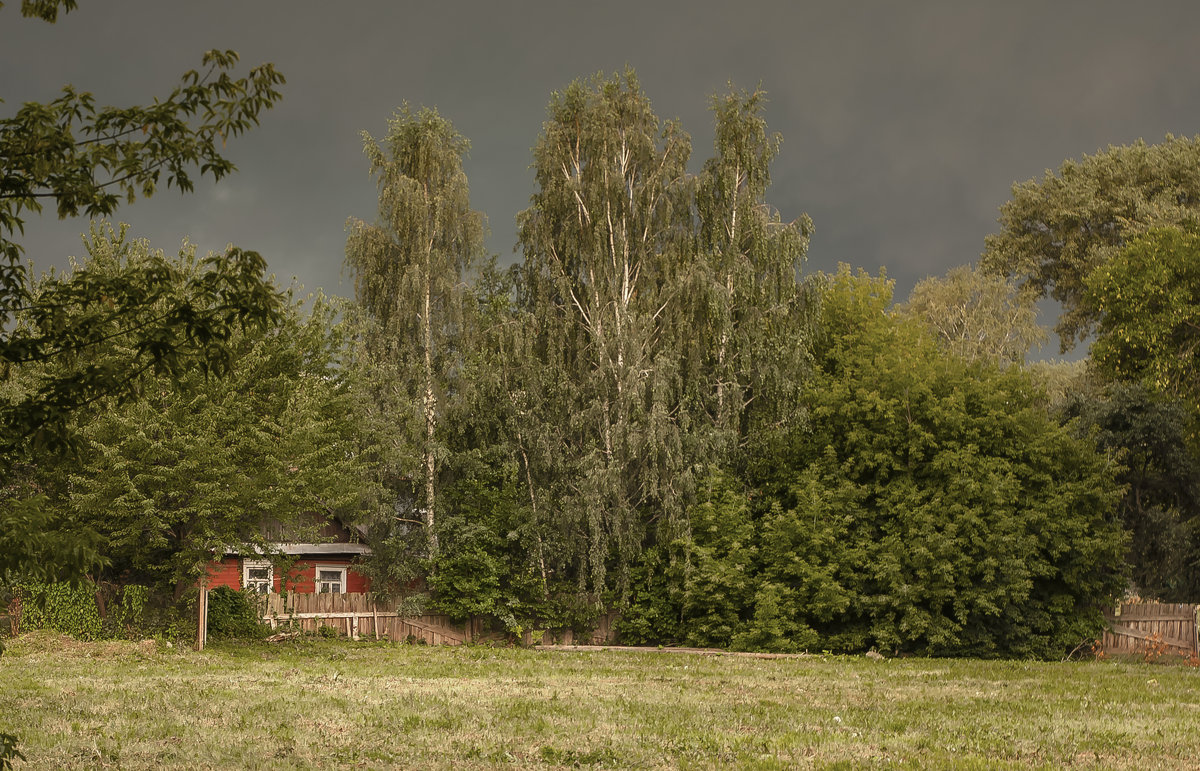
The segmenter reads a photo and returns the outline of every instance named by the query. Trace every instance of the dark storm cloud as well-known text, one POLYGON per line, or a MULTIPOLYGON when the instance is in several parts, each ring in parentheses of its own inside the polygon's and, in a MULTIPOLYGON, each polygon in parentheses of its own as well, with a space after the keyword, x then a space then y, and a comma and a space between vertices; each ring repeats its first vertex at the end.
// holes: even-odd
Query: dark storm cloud
MULTIPOLYGON (((1191 3, 921 3, 511 3, 115 2, 86 1, 56 26, 20 19, 14 2, 0 13, 0 111, 8 113, 26 99, 48 99, 66 82, 92 91, 106 103, 139 102, 166 91, 209 47, 235 48, 247 65, 272 60, 288 78, 284 99, 256 131, 229 144, 241 172, 217 185, 201 181, 192 197, 169 191, 121 210, 119 217, 160 248, 174 250, 185 235, 206 251, 232 242, 262 251, 279 276, 338 293, 347 216, 373 217, 376 193, 361 154, 360 132, 385 133, 387 119, 401 101, 437 106, 474 145, 467 167, 475 205, 490 216, 492 249, 511 260, 515 217, 533 191, 529 162, 550 93, 576 78, 633 66, 661 118, 679 118, 694 138, 693 169, 712 152, 708 97, 731 80, 743 88, 760 83, 770 92, 769 122, 785 139, 773 176, 772 201, 788 219, 807 211, 817 224, 809 266, 829 271, 841 260, 873 270, 885 265, 901 296, 920 278, 976 259, 1012 184, 1111 144, 1198 133, 1200 107, 1193 96, 1200 69, 1191 38, 1200 14, 1191 3)), ((67 253, 78 254, 83 223, 34 218, 23 243, 39 265, 60 264, 67 253)))

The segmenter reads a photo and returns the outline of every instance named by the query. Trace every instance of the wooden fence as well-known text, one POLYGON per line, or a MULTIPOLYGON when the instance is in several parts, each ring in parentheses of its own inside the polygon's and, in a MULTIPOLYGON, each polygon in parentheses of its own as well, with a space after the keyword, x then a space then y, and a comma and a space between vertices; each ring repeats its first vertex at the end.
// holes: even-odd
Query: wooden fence
POLYGON ((395 606, 372 602, 367 594, 305 593, 290 592, 286 594, 272 593, 261 596, 263 620, 275 628, 286 626, 305 631, 316 631, 326 626, 341 634, 357 640, 364 637, 397 641, 414 640, 434 645, 458 645, 479 637, 483 631, 482 619, 473 619, 466 623, 453 623, 449 617, 441 615, 406 616, 396 612, 395 606))
POLYGON ((1122 604, 1106 615, 1111 628, 1105 632, 1101 641, 1102 650, 1110 654, 1130 654, 1143 655, 1152 652, 1200 657, 1200 605, 1139 602, 1122 604))
MULTIPOLYGON (((304 631, 317 631, 323 627, 332 628, 336 633, 356 639, 369 638, 399 641, 413 640, 434 645, 457 645, 479 639, 504 639, 503 635, 490 632, 486 618, 476 617, 464 623, 455 623, 447 616, 434 614, 415 616, 399 614, 393 605, 372 602, 367 594, 299 593, 271 593, 260 596, 262 619, 274 628, 287 627, 304 631)), ((609 644, 615 640, 614 627, 617 614, 610 611, 597 619, 596 628, 585 638, 576 638, 570 630, 541 631, 537 639, 530 630, 524 633, 523 641, 526 645, 589 642, 593 644, 609 644)))

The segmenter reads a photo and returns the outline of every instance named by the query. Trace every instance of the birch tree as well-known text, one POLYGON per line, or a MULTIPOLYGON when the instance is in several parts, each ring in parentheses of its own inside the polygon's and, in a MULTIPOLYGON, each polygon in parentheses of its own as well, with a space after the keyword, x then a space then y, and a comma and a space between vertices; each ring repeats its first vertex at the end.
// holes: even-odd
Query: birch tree
POLYGON ((660 124, 631 71, 621 76, 575 83, 554 95, 533 157, 537 188, 529 208, 519 216, 520 242, 525 254, 522 295, 541 327, 536 353, 546 368, 563 373, 557 396, 563 431, 558 449, 574 462, 561 525, 577 534, 583 546, 578 564, 580 584, 596 590, 610 587, 608 566, 617 567, 616 586, 622 587, 650 519, 679 515, 690 481, 676 367, 670 345, 668 317, 679 310, 679 275, 688 261, 685 235, 690 231, 686 170, 691 141, 675 123, 660 124))
POLYGON ((470 209, 468 181, 461 165, 470 143, 433 109, 413 110, 405 104, 391 119, 387 135, 381 141, 364 132, 364 148, 380 190, 378 217, 374 225, 352 218, 346 250, 347 264, 354 276, 356 298, 366 318, 363 343, 368 356, 389 368, 396 381, 382 384, 378 397, 401 410, 412 404, 411 413, 394 415, 397 431, 420 455, 420 481, 412 492, 423 517, 430 557, 437 556, 438 470, 444 451, 439 439, 438 424, 455 374, 463 278, 482 253, 484 222, 481 214, 470 209))
POLYGON ((705 165, 697 185, 698 260, 691 273, 689 289, 691 336, 703 347, 703 374, 694 380, 705 385, 704 400, 713 426, 726 441, 743 442, 752 427, 774 426, 792 415, 808 364, 811 329, 808 298, 800 275, 813 225, 807 214, 787 223, 765 200, 770 181, 769 166, 780 148, 780 135, 769 133, 763 113, 766 100, 764 91, 744 92, 732 90, 711 100, 715 118, 714 155, 705 165))
POLYGON ((1004 366, 1023 363, 1030 348, 1045 341, 1046 332, 1037 322, 1036 297, 1028 290, 1019 289, 1011 279, 985 273, 972 266, 959 266, 951 269, 944 277, 933 277, 922 280, 913 289, 904 310, 922 321, 945 351, 969 361, 985 361, 1004 366))

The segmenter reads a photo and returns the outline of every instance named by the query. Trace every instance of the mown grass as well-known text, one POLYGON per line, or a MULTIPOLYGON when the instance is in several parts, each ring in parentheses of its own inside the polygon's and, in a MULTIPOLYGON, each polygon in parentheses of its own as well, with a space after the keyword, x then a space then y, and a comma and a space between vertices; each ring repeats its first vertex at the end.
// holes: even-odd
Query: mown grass
POLYGON ((29 768, 473 768, 482 767, 709 768, 730 766, 759 769, 900 766, 924 768, 1195 768, 1200 749, 1200 670, 1185 667, 1109 662, 1070 663, 821 657, 770 660, 647 652, 570 653, 477 647, 441 648, 327 640, 212 646, 203 653, 132 643, 80 643, 41 633, 13 640, 0 661, 0 731, 17 732, 29 768))

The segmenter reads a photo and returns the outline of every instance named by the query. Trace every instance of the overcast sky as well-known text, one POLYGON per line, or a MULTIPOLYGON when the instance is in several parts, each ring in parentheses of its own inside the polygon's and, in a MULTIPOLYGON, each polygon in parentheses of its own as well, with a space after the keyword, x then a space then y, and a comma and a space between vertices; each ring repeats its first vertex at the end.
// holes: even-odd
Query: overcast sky
MULTIPOLYGON (((240 172, 216 184, 204 179, 189 197, 170 190, 120 210, 118 218, 156 247, 175 252, 185 236, 206 252, 232 243, 262 252, 279 279, 350 296, 353 288, 342 272, 347 217, 374 218, 377 192, 362 155, 360 131, 381 135, 400 102, 434 106, 473 142, 467 166, 474 207, 488 214, 491 251, 512 262, 516 216, 532 194, 531 155, 551 92, 582 76, 634 67, 660 119, 679 118, 693 139, 693 171, 712 153, 710 98, 730 81, 746 89, 760 83, 769 94, 768 123, 785 138, 768 197, 787 220, 807 212, 815 224, 808 269, 831 270, 840 262, 889 272, 902 299, 918 279, 976 260, 1012 185, 1109 145, 1200 133, 1199 3, 1191 2, 920 2, 615 2, 376 2, 88 0, 54 26, 21 18, 14 0, 0 14, 0 115, 9 115, 25 100, 49 101, 67 83, 94 93, 101 104, 135 104, 168 92, 208 48, 235 48, 246 66, 272 61, 287 78, 283 100, 253 132, 230 143, 228 151, 240 172)), ((29 221, 23 244, 38 267, 64 263, 66 254, 78 254, 86 221, 57 222, 52 215, 29 221)))

